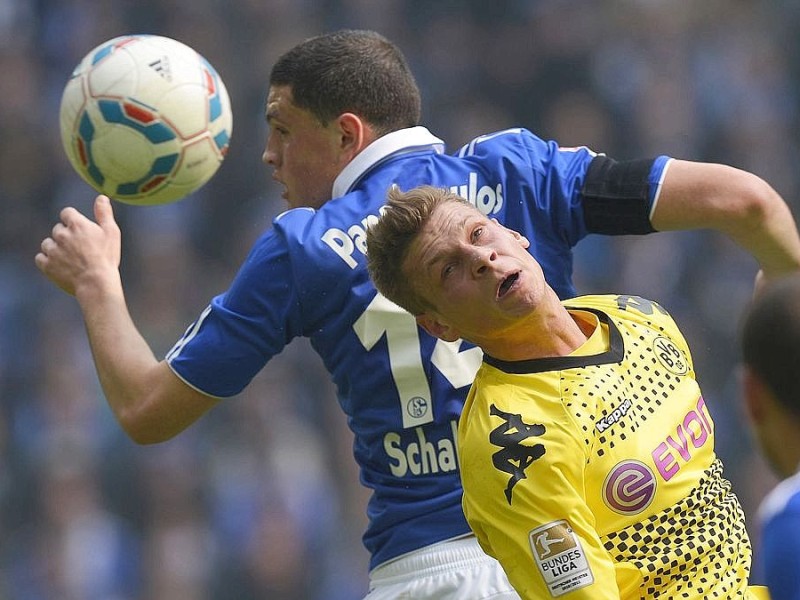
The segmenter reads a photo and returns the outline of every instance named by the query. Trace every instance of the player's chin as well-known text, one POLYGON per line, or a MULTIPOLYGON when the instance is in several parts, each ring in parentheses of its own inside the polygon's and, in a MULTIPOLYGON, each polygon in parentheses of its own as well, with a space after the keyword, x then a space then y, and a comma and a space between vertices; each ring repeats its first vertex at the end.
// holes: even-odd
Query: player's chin
POLYGON ((284 186, 281 190, 280 195, 283 201, 287 204, 289 208, 296 208, 297 204, 294 193, 293 195, 288 188, 284 186))

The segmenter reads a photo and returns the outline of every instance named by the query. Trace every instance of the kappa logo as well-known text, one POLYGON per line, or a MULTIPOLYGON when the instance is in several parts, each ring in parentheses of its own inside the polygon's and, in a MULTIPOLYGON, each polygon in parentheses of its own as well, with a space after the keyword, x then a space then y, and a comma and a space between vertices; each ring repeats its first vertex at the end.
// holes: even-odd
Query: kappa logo
POLYGON ((595 581, 580 539, 566 520, 561 520, 548 523, 529 532, 529 541, 535 562, 552 596, 560 596, 570 591, 588 586, 595 581))
POLYGON ((615 424, 620 421, 626 416, 632 407, 632 403, 630 399, 625 399, 607 415, 597 420, 595 427, 598 432, 602 433, 615 424))
POLYGON ((490 408, 490 415, 502 418, 504 422, 489 433, 489 442, 494 445, 503 448, 492 455, 492 460, 495 468, 511 475, 504 494, 511 505, 513 488, 520 480, 527 477, 525 471, 528 467, 545 454, 544 444, 522 445, 522 443, 530 438, 543 435, 547 429, 543 425, 523 423, 521 415, 503 412, 493 404, 490 408))

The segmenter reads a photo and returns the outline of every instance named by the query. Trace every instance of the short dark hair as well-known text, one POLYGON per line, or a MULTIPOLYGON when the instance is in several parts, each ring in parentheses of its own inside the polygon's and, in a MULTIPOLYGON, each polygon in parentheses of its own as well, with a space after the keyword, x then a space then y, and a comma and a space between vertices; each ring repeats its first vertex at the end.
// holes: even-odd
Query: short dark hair
POLYGON ((800 417, 800 275, 792 275, 781 279, 768 286, 759 297, 755 299, 745 316, 742 327, 741 340, 744 363, 760 378, 781 404, 794 414, 800 417))
POLYGON ((421 117, 421 101, 419 89, 403 54, 392 42, 376 32, 356 30, 342 30, 305 40, 281 56, 274 65, 270 77, 270 86, 289 86, 292 91, 293 103, 300 108, 309 111, 324 125, 345 112, 352 112, 365 120, 381 135, 397 130, 418 125, 421 117))
POLYGON ((382 209, 381 217, 367 229, 367 247, 368 269, 373 282, 382 295, 414 315, 418 315, 430 309, 434 308, 408 279, 404 266, 411 245, 430 218, 436 208, 446 203, 457 202, 472 206, 467 201, 446 189, 423 185, 404 192, 394 186, 388 193, 388 202, 382 209))

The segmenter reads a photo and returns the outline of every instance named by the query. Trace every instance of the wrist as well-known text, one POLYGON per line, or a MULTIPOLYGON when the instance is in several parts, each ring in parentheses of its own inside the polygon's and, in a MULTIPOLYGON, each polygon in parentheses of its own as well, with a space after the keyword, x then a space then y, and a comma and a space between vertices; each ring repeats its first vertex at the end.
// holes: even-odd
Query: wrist
POLYGON ((85 272, 76 284, 74 292, 75 297, 81 306, 92 304, 107 299, 116 297, 123 298, 123 292, 120 274, 118 270, 114 269, 104 270, 89 271, 85 272))

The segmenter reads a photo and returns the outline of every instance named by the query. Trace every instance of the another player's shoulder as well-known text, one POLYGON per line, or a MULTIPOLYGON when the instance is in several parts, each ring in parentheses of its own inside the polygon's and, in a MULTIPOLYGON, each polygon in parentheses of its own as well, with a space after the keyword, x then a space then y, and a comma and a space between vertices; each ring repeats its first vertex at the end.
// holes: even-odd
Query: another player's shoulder
POLYGON ((458 150, 456 155, 460 157, 467 157, 499 147, 513 145, 517 145, 525 139, 534 140, 540 140, 533 133, 526 129, 521 127, 515 127, 481 135, 473 139, 458 150))
POLYGON ((547 161, 558 155, 580 156, 581 160, 590 160, 597 156, 596 152, 585 146, 570 147, 560 146, 557 141, 542 139, 526 128, 520 127, 515 127, 478 136, 460 148, 455 155, 462 158, 473 156, 491 155, 499 153, 505 153, 511 156, 516 155, 525 155, 529 160, 538 161, 547 161))
POLYGON ((274 229, 294 251, 305 255, 318 253, 322 259, 330 258, 354 270, 359 265, 365 264, 366 256, 366 229, 379 218, 380 205, 360 192, 350 192, 344 196, 328 201, 320 209, 304 208, 297 208, 286 211, 277 216, 273 222, 274 229))
POLYGON ((588 308, 602 311, 612 315, 616 315, 628 318, 646 319, 659 318, 669 318, 669 313, 657 302, 639 296, 620 294, 607 295, 589 295, 581 296, 564 301, 564 305, 570 308, 588 308))
POLYGON ((770 520, 780 513, 791 513, 800 517, 800 472, 779 483, 766 497, 759 508, 758 514, 761 521, 766 522, 770 520))
POLYGON ((667 310, 655 301, 635 295, 618 294, 612 295, 581 296, 565 301, 564 305, 568 308, 584 308, 601 312, 605 314, 622 329, 630 329, 634 330, 638 327, 643 327, 663 334, 681 344, 687 352, 685 340, 677 325, 667 310))

